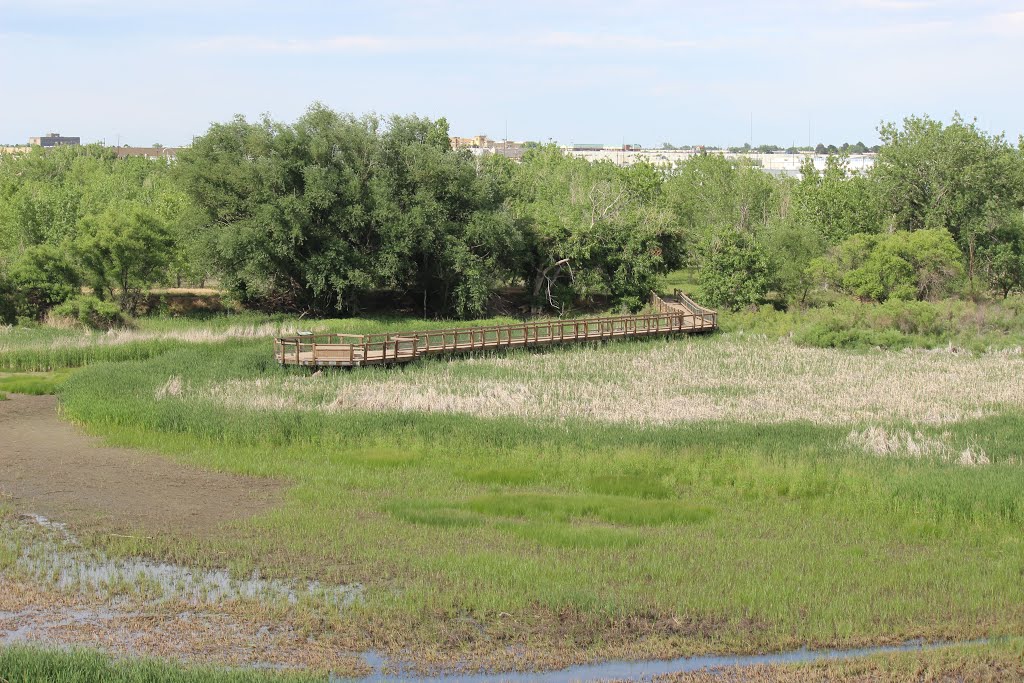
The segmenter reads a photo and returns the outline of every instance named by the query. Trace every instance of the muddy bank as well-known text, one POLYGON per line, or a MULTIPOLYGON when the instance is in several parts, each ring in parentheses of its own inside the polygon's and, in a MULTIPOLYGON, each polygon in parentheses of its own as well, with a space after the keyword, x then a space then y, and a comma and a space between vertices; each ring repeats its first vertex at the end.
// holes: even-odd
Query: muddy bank
POLYGON ((113 604, 108 601, 48 590, 37 585, 0 576, 0 645, 29 644, 46 647, 80 646, 99 649, 118 656, 152 656, 187 662, 198 662, 230 666, 274 667, 333 671, 345 676, 365 675, 369 669, 360 657, 350 654, 351 643, 342 635, 322 635, 314 638, 296 624, 276 619, 268 619, 256 609, 232 609, 228 606, 197 608, 176 602, 158 606, 129 600, 113 604))
POLYGON ((174 462, 154 454, 107 446, 57 417, 55 397, 12 395, 0 404, 0 500, 11 502, 16 510, 46 515, 82 528, 143 529, 154 532, 173 531, 207 536, 223 523, 243 519, 273 507, 281 501, 285 486, 279 481, 205 471, 174 462))

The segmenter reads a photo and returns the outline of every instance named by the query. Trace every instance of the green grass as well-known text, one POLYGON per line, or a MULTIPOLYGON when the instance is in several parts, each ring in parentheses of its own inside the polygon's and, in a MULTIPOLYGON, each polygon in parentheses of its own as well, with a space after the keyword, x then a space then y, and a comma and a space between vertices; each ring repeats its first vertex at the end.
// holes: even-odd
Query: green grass
MULTIPOLYGON (((769 302, 753 311, 719 311, 719 324, 724 331, 792 338, 797 344, 805 346, 856 349, 882 348, 895 349, 944 347, 950 345, 977 352, 993 349, 1012 349, 1024 346, 1024 296, 1018 295, 977 302, 955 299, 936 302, 890 301, 883 304, 857 301, 833 294, 819 292, 809 308, 794 304, 787 311, 777 310, 769 302)), ((662 278, 659 287, 664 293, 679 288, 706 306, 696 270, 685 269, 672 272, 662 278)))
POLYGON ((82 649, 63 651, 16 645, 0 648, 0 679, 6 683, 261 683, 295 683, 325 680, 325 677, 250 670, 231 670, 202 666, 177 664, 155 659, 118 660, 95 651, 82 649))
MULTIPOLYGON (((747 389, 727 383, 746 374, 759 383, 766 368, 747 361, 757 354, 737 336, 671 342, 649 341, 506 355, 475 361, 428 361, 404 368, 358 370, 319 377, 275 366, 266 338, 238 331, 240 326, 295 325, 281 318, 227 316, 200 322, 152 319, 116 343, 99 335, 76 341, 79 331, 8 330, 0 335, 0 367, 42 368, 87 365, 73 374, 0 375, 0 391, 59 392, 65 414, 116 443, 162 451, 186 462, 222 471, 281 478, 292 484, 282 507, 201 540, 164 533, 148 538, 87 537, 114 555, 144 554, 203 567, 365 585, 365 602, 343 613, 316 610, 320 628, 362 633, 369 642, 403 642, 419 648, 487 648, 489 642, 515 642, 550 651, 562 647, 594 650, 643 641, 655 652, 773 650, 805 643, 848 645, 911 637, 964 638, 1024 631, 1024 469, 1021 465, 1024 422, 1019 409, 990 405, 988 417, 935 426, 896 422, 888 426, 952 445, 982 449, 993 465, 967 468, 932 458, 878 458, 848 445, 851 423, 687 421, 671 425, 606 423, 592 420, 316 409, 352 387, 408 383, 445 390, 471 383, 556 395, 568 382, 626 391, 661 381, 653 361, 618 379, 613 370, 629 359, 666 358, 670 352, 721 364, 722 381, 679 391, 712 399, 742 398, 747 389), (301 409, 259 409, 210 401, 203 392, 241 382, 241 392, 293 397, 301 409), (172 376, 185 388, 179 396, 160 394, 172 376), (489 641, 462 626, 464 618, 480 624, 489 641)), ((322 321, 302 325, 351 333, 439 326, 438 322, 398 319, 322 321)), ((808 327, 796 312, 757 314, 748 330, 779 336, 808 327)), ((867 353, 843 357, 860 367, 903 358, 867 353)), ((977 330, 1004 327, 1003 341, 1013 340, 1017 323, 994 317, 977 330)), ((916 341, 941 339, 942 320, 932 332, 906 327, 916 341)), ((980 359, 957 357, 955 363, 985 367, 980 359)), ((743 330, 742 314, 723 323, 743 330)), ((936 356, 938 371, 952 366, 936 356)))
POLYGON ((1010 638, 988 643, 974 643, 927 650, 890 653, 847 659, 798 664, 766 665, 739 668, 729 667, 720 670, 677 674, 657 678, 662 683, 710 683, 723 680, 750 683, 820 683, 824 681, 882 681, 908 683, 926 681, 1018 681, 1024 679, 1024 639, 1010 638))
MULTIPOLYGON (((911 637, 956 638, 1018 633, 1024 629, 1024 541, 1024 468, 1019 466, 1024 420, 1014 412, 937 427, 902 426, 985 449, 994 465, 968 468, 929 459, 867 457, 845 445, 849 427, 790 423, 696 422, 657 427, 440 414, 228 408, 189 397, 156 399, 168 377, 179 376, 186 387, 214 386, 239 379, 309 382, 308 376, 276 367, 263 340, 178 347, 155 358, 82 368, 60 390, 66 414, 117 443, 161 450, 187 462, 223 471, 282 478, 293 484, 282 507, 205 541, 160 534, 147 540, 107 538, 103 544, 110 553, 147 553, 201 566, 236 566, 270 575, 366 585, 366 601, 348 612, 321 617, 333 628, 358 629, 372 639, 397 637, 421 647, 486 647, 477 633, 458 629, 464 614, 483 625, 488 637, 543 647, 601 648, 642 638, 667 651, 772 650, 803 643, 851 644, 911 637), (671 623, 695 624, 694 630, 679 632, 671 623)), ((385 378, 395 370, 355 370, 350 375, 385 378)), ((579 349, 551 350, 571 366, 579 349)), ((474 373, 487 373, 487 365, 468 365, 474 373)), ((732 348, 711 337, 700 343, 732 348)))
POLYGON ((3 396, 3 392, 33 395, 50 395, 55 393, 71 374, 69 370, 50 372, 22 373, 0 373, 0 396, 3 396))
MULTIPOLYGON (((76 328, 57 328, 41 325, 26 327, 0 326, 0 371, 47 371, 63 368, 70 368, 103 362, 118 362, 149 359, 177 349, 186 348, 195 344, 231 343, 240 339, 262 338, 267 339, 281 333, 292 333, 296 330, 361 334, 371 334, 389 330, 426 329, 449 326, 451 322, 392 316, 352 319, 309 320, 283 314, 269 315, 248 312, 204 316, 200 318, 150 317, 135 319, 131 329, 106 332, 76 328)), ((503 317, 485 320, 458 323, 462 325, 490 325, 513 321, 503 317)))
POLYGON ((1024 295, 1007 299, 976 303, 968 301, 914 302, 892 301, 880 304, 838 299, 826 306, 804 309, 795 308, 784 313, 763 305, 757 312, 722 312, 719 320, 722 330, 778 336, 790 336, 797 344, 805 346, 857 349, 881 347, 891 349, 956 347, 977 352, 993 349, 1012 349, 1024 346, 1024 295))

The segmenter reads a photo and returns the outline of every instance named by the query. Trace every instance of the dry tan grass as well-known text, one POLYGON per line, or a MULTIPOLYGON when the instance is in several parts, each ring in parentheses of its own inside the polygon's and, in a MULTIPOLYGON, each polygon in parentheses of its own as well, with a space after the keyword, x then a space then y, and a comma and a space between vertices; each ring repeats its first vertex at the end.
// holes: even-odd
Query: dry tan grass
POLYGON ((511 416, 533 419, 583 419, 604 422, 648 424, 720 420, 760 423, 804 421, 822 425, 914 423, 940 425, 1024 407, 1024 357, 1007 354, 977 356, 920 351, 855 353, 830 349, 800 348, 786 341, 731 337, 568 348, 547 353, 465 358, 419 364, 402 370, 374 369, 343 373, 328 372, 314 378, 294 376, 256 380, 242 380, 185 391, 230 407, 265 409, 403 411, 459 413, 488 417, 511 416))
MULTIPOLYGON (((116 329, 102 332, 86 329, 75 323, 65 323, 55 318, 50 326, 71 333, 57 338, 18 347, 39 350, 55 350, 71 348, 85 348, 99 346, 114 346, 138 342, 171 340, 195 343, 224 341, 235 339, 268 338, 295 334, 298 329, 294 324, 268 323, 235 325, 224 328, 185 327, 178 329, 156 331, 152 330, 116 329)), ((13 351, 16 347, 0 340, 0 354, 13 351)), ((0 327, 0 339, 15 328, 0 327)), ((322 327, 314 324, 303 328, 317 331, 322 327)))
POLYGON ((889 430, 881 426, 873 425, 861 430, 853 429, 847 437, 847 445, 881 457, 904 457, 918 459, 936 459, 965 466, 989 465, 991 461, 983 449, 975 444, 959 449, 952 445, 951 435, 947 433, 937 436, 930 436, 917 431, 913 433, 899 429, 889 430))

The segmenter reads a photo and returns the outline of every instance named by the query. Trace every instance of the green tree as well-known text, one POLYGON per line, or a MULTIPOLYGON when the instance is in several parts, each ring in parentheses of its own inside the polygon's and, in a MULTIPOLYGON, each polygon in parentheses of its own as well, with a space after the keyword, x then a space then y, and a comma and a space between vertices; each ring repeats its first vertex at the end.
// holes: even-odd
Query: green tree
POLYGON ((786 220, 775 221, 765 231, 762 238, 763 250, 771 265, 773 288, 787 303, 806 304, 810 293, 819 281, 810 265, 825 253, 827 244, 820 231, 812 224, 793 217, 786 220))
POLYGON ((384 121, 372 116, 357 119, 315 104, 292 125, 267 119, 252 124, 239 117, 228 123, 215 125, 180 157, 180 178, 205 218, 198 238, 222 284, 246 305, 321 313, 358 311, 367 292, 381 287, 398 291, 422 302, 424 314, 468 315, 481 313, 491 291, 517 269, 522 237, 504 213, 506 182, 480 168, 468 153, 455 153, 450 148, 446 121, 397 116, 384 121))
POLYGON ((833 249, 828 257, 815 260, 810 267, 811 272, 823 282, 837 286, 842 290, 862 298, 883 302, 890 299, 922 300, 939 298, 949 292, 963 273, 962 256, 950 233, 942 229, 929 229, 912 232, 901 231, 883 235, 853 235, 833 249))
POLYGON ((975 268, 973 230, 995 206, 997 210, 1020 205, 1024 192, 1021 175, 1017 170, 1020 162, 1019 155, 1001 135, 991 136, 978 129, 974 121, 967 122, 957 113, 948 126, 929 118, 912 116, 903 120, 902 128, 892 123, 883 124, 879 132, 883 143, 871 175, 879 190, 882 208, 891 228, 905 230, 947 228, 967 256, 969 278, 973 280, 975 268))
POLYGON ((17 321, 16 290, 5 274, 0 270, 0 324, 9 325, 14 325, 17 321))
POLYGON ((867 177, 857 174, 849 175, 845 157, 829 156, 823 173, 819 174, 811 159, 805 160, 801 169, 802 179, 795 187, 792 194, 792 211, 796 219, 813 226, 828 244, 836 244, 853 234, 877 232, 881 229, 878 202, 873 184, 867 177))
POLYGON ((173 240, 165 223, 148 207, 135 203, 113 204, 100 214, 88 216, 82 219, 79 237, 76 242, 77 252, 96 296, 116 299, 123 310, 131 314, 137 313, 143 301, 143 290, 166 281, 167 268, 173 257, 173 240))
POLYGON ((673 213, 682 241, 680 252, 692 257, 702 243, 723 226, 732 226, 743 231, 758 231, 776 220, 785 219, 789 209, 790 182, 777 179, 745 161, 728 160, 720 155, 705 155, 691 159, 676 166, 664 182, 663 203, 673 213))
POLYGON ((600 293, 609 293, 614 304, 633 309, 642 306, 662 274, 679 265, 680 232, 661 201, 660 171, 642 163, 625 170, 607 162, 592 163, 564 155, 557 147, 550 145, 527 153, 515 173, 510 208, 513 219, 527 234, 523 276, 529 287, 536 312, 547 306, 563 313, 574 298, 589 298, 600 293))
POLYGON ((422 302, 424 316, 433 313, 463 317, 482 314, 488 299, 497 286, 515 276, 524 238, 503 208, 508 187, 506 173, 497 157, 482 162, 479 169, 468 154, 451 152, 446 121, 397 116, 391 118, 380 140, 380 153, 373 183, 373 219, 385 234, 381 248, 394 259, 394 269, 387 273, 388 284, 422 302))
POLYGON ((977 238, 979 243, 977 258, 988 285, 1005 298, 1014 290, 1024 288, 1024 213, 1016 209, 1006 212, 989 214, 985 221, 982 234, 977 238))
POLYGON ((374 117, 356 119, 315 104, 292 126, 265 118, 254 124, 239 116, 229 122, 215 124, 179 156, 178 176, 203 215, 202 228, 197 237, 223 287, 245 305, 320 313, 357 310, 360 296, 377 284, 380 271, 398 272, 394 256, 380 252, 382 235, 373 229, 371 190, 379 121, 374 117))
POLYGON ((732 227, 726 227, 705 239, 701 246, 700 266, 698 271, 700 283, 706 300, 710 305, 736 310, 763 302, 769 290, 772 277, 770 263, 768 257, 749 234, 732 227))
POLYGON ((25 248, 9 267, 6 279, 9 290, 7 310, 13 309, 17 315, 40 320, 53 307, 80 293, 81 279, 66 250, 46 243, 25 248))

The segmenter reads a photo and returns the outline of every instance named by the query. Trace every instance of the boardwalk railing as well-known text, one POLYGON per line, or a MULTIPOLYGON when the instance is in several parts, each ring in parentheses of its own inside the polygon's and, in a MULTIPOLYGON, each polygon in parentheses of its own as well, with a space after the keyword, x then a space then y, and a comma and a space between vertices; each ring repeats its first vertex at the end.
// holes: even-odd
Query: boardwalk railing
POLYGON ((717 312, 698 305, 679 291, 665 301, 652 292, 652 314, 643 315, 529 322, 495 326, 362 335, 336 334, 302 334, 274 339, 275 358, 281 364, 311 366, 358 366, 376 364, 408 362, 429 354, 470 352, 480 350, 526 347, 574 342, 667 334, 710 331, 717 328, 717 312))

